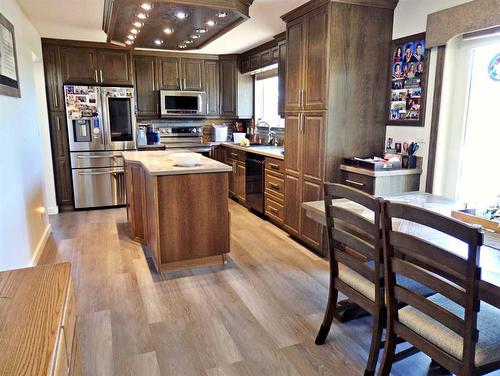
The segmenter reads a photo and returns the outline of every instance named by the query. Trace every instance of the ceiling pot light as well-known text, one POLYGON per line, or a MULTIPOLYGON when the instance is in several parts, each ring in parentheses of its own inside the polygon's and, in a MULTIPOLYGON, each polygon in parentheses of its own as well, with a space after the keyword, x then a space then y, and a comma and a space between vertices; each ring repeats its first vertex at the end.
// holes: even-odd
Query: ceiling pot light
POLYGON ((207 29, 205 28, 199 28, 195 29, 195 32, 199 34, 206 33, 207 31, 207 29))
POLYGON ((175 15, 178 19, 182 19, 180 20, 187 18, 187 13, 184 11, 179 11, 178 12, 177 11, 175 15))
POLYGON ((177 46, 181 49, 185 49, 187 47, 186 44, 180 44, 177 46))
POLYGON ((175 31, 173 30, 175 29, 171 28, 168 27, 163 30, 166 34, 171 34, 175 31))
POLYGON ((146 19, 148 17, 147 14, 143 13, 138 13, 137 16, 139 19, 146 19))
POLYGON ((197 34, 193 34, 189 37, 192 39, 199 39, 200 37, 201 36, 197 34))
POLYGON ((128 40, 124 42, 128 45, 132 45, 133 43, 133 41, 129 40, 128 40))
POLYGON ((151 10, 153 8, 153 4, 151 3, 143 3, 142 5, 141 3, 141 8, 147 11, 151 10))
POLYGON ((154 40, 154 42, 156 45, 160 45, 163 44, 163 41, 159 39, 155 39, 157 40, 154 40))
POLYGON ((134 40, 135 38, 135 36, 130 34, 129 36, 128 34, 127 38, 130 40, 134 40))
POLYGON ((224 11, 220 11, 216 13, 216 16, 219 18, 224 18, 228 16, 228 13, 224 11))
POLYGON ((143 26, 144 24, 144 23, 136 21, 136 22, 133 23, 133 26, 137 28, 139 28, 143 26))
POLYGON ((184 43, 187 44, 191 44, 194 42, 191 40, 185 40, 184 43))
POLYGON ((213 26, 217 23, 216 22, 212 20, 209 20, 205 23, 209 26, 213 26))
POLYGON ((129 31, 133 34, 138 34, 139 32, 140 31, 136 29, 132 29, 129 31))

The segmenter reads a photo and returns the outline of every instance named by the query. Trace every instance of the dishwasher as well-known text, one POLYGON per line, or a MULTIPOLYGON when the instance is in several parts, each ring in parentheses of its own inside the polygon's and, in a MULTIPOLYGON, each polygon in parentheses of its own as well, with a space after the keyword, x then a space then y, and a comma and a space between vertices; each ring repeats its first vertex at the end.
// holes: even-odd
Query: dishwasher
POLYGON ((248 153, 246 159, 246 176, 245 180, 246 194, 246 206, 250 209, 252 209, 259 213, 264 214, 264 170, 265 166, 264 164, 265 158, 262 156, 248 153))

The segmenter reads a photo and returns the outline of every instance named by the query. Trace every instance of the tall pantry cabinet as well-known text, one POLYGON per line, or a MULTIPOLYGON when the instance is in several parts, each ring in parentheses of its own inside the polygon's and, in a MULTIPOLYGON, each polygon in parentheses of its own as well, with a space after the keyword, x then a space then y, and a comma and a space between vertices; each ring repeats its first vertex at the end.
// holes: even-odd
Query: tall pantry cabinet
POLYGON ((285 229, 291 234, 320 251, 323 249, 323 227, 308 218, 301 206, 302 202, 321 200, 323 196, 323 181, 340 182, 340 165, 343 157, 372 156, 383 151, 385 134, 386 88, 389 72, 386 68, 392 34, 393 13, 397 0, 313 0, 281 17, 287 24, 287 65, 285 107, 286 128, 285 141, 285 203, 284 207, 285 229))

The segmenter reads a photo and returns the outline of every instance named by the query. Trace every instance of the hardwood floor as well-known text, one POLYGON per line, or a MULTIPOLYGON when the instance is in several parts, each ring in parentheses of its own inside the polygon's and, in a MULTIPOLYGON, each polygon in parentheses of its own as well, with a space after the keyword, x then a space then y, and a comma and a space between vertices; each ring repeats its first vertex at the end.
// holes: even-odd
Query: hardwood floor
MULTIPOLYGON (((231 251, 228 265, 157 275, 150 257, 146 257, 141 246, 129 239, 125 209, 72 212, 52 216, 53 235, 42 255, 40 264, 67 261, 72 262, 72 276, 75 286, 84 375, 194 375, 217 376, 254 375, 362 375, 366 361, 371 332, 371 318, 365 317, 341 325, 335 320, 325 346, 315 346, 314 341, 325 311, 329 280, 328 263, 289 238, 285 232, 252 214, 231 200, 231 251)), ((392 371, 394 375, 426 375, 431 360, 421 353, 397 364, 392 371)))

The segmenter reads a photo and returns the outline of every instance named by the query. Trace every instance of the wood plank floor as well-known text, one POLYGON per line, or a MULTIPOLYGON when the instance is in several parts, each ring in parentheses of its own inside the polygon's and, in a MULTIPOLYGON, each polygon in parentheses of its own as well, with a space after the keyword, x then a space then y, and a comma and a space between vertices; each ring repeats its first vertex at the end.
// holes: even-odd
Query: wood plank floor
MULTIPOLYGON (((249 212, 243 207, 231 201, 230 208, 232 217, 230 261, 228 265, 160 275, 153 272, 152 262, 139 245, 128 238, 125 209, 116 209, 65 213, 50 217, 54 233, 39 263, 71 262, 76 294, 83 367, 85 375, 194 375, 217 376, 252 375, 362 375, 369 345, 371 318, 365 317, 343 325, 335 321, 325 346, 315 346, 314 340, 326 306, 329 276, 327 263, 288 237, 286 233, 249 212)), ((393 375, 427 375, 430 360, 426 355, 419 354, 395 365, 393 375)))

